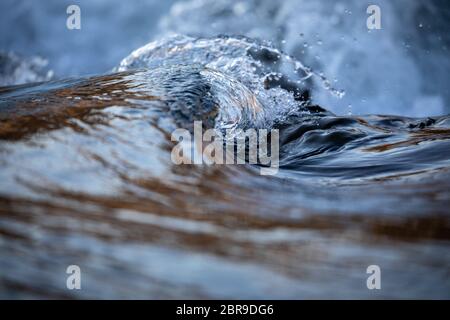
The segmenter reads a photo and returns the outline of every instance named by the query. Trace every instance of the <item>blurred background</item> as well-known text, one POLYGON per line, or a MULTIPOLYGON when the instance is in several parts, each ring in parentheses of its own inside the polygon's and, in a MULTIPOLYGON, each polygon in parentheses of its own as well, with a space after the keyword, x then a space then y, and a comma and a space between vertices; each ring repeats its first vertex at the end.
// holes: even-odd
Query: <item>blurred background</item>
MULTIPOLYGON (((195 36, 213 36, 219 34, 242 35, 272 41, 275 45, 298 59, 318 72, 322 72, 334 86, 345 91, 345 96, 340 100, 325 91, 314 94, 315 102, 339 114, 397 114, 409 116, 425 116, 445 114, 449 112, 450 92, 448 86, 450 64, 448 59, 450 10, 450 2, 443 0, 421 1, 398 0, 394 1, 327 0, 313 1, 289 0, 277 2, 269 0, 236 1, 232 0, 211 1, 207 0, 167 1, 148 0, 118 1, 4 0, 0 2, 0 49, 4 54, 13 52, 20 59, 28 59, 22 69, 41 70, 47 61, 46 77, 52 76, 57 78, 108 72, 133 50, 153 40, 159 39, 170 33, 178 33, 195 36), (67 30, 66 25, 66 7, 75 3, 81 7, 81 30, 67 30), (368 30, 366 26, 367 15, 366 10, 369 4, 378 4, 381 9, 381 30, 368 30)), ((15 82, 25 82, 40 78, 24 77, 21 69, 22 77, 16 77, 15 82)), ((4 61, 0 65, 3 75, 8 64, 4 61)))

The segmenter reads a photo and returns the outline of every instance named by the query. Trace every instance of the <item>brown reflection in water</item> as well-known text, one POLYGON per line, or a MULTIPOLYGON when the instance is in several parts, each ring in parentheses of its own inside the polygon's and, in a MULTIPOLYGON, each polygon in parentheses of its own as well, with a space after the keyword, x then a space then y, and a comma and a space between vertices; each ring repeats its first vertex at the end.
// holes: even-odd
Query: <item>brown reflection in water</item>
MULTIPOLYGON (((133 77, 133 72, 123 72, 110 75, 95 77, 80 81, 74 85, 40 92, 37 84, 37 94, 28 94, 24 100, 20 97, 7 99, 3 106, 5 110, 0 113, 0 139, 7 140, 18 140, 35 133, 66 127, 70 128, 77 132, 83 132, 82 128, 73 120, 78 119, 89 125, 98 124, 106 124, 109 120, 105 114, 97 111, 116 105, 131 107, 139 107, 134 103, 130 102, 131 99, 138 100, 155 101, 161 98, 153 96, 137 81, 133 77)), ((3 89, 0 93, 8 93, 16 87, 8 87, 11 89, 3 89)), ((24 86, 18 86, 18 90, 24 86)), ((2 97, 0 94, 0 102, 2 97)))
MULTIPOLYGON (((0 195, 0 234, 3 250, 14 253, 9 257, 20 265, 31 259, 37 265, 60 254, 68 254, 67 244, 52 239, 70 239, 74 236, 93 238, 108 248, 116 244, 152 246, 177 249, 185 252, 206 254, 239 264, 247 263, 265 267, 296 280, 311 279, 313 274, 322 268, 336 269, 341 272, 361 264, 367 266, 365 258, 358 250, 370 253, 376 249, 384 253, 414 255, 415 251, 395 251, 397 247, 427 244, 432 248, 447 245, 450 238, 449 202, 448 193, 449 186, 448 173, 444 170, 432 173, 425 170, 426 178, 421 180, 417 171, 409 181, 405 173, 364 181, 361 185, 307 185, 294 181, 257 176, 246 167, 232 168, 221 166, 206 167, 191 165, 177 166, 169 164, 172 177, 129 174, 134 169, 130 163, 122 170, 116 161, 96 152, 94 148, 79 151, 83 157, 93 159, 103 169, 111 170, 124 186, 116 193, 98 195, 72 191, 59 185, 42 184, 40 180, 31 175, 25 180, 16 179, 17 186, 26 187, 34 197, 0 195), (15 247, 35 249, 35 255, 26 254, 15 247), (338 200, 344 198, 349 206, 339 206, 338 200), (398 184, 386 182, 400 178, 406 178, 398 184), (415 208, 408 205, 412 199, 418 202, 415 208), (389 214, 389 209, 394 209, 395 214, 389 214)), ((73 119, 78 119, 89 125, 108 124, 108 115, 97 111, 112 106, 142 107, 132 100, 160 101, 160 97, 151 94, 142 84, 127 77, 131 72, 109 76, 96 77, 69 87, 56 89, 23 99, 18 98, 0 114, 0 140, 23 140, 33 134, 68 127, 79 133, 83 130, 73 119)), ((428 140, 444 140, 450 138, 450 130, 425 128, 419 132, 409 131, 407 140, 369 147, 364 151, 381 152, 400 147, 412 146, 428 140)), ((27 291, 41 297, 68 297, 62 292, 50 294, 9 278, 2 280, 8 290, 27 291)), ((430 250, 433 261, 428 261, 426 253, 419 251, 417 264, 429 267, 445 258, 430 250)), ((93 264, 99 263, 92 248, 85 246, 81 252, 69 252, 74 256, 79 255, 93 264)), ((389 132, 382 124, 370 124, 361 118, 359 122, 376 131, 389 132)), ((159 290, 168 284, 158 282, 150 272, 147 279, 159 290)), ((134 265, 122 264, 115 277, 134 269, 134 265)), ((169 134, 152 121, 152 127, 161 132, 166 140, 170 140, 169 134)), ((163 144, 157 149, 166 155, 170 152, 170 144, 163 144)), ((121 259, 108 251, 103 254, 112 261, 121 259)), ((191 286, 196 297, 209 297, 191 286)), ((107 272, 109 265, 100 260, 107 272)), ((438 270, 445 269, 446 265, 438 265, 438 270)))
MULTIPOLYGON (((24 199, 0 198, 0 218, 26 224, 31 228, 40 228, 41 232, 60 235, 78 233, 98 239, 106 243, 138 243, 172 247, 188 251, 210 254, 241 262, 250 262, 265 266, 292 277, 305 277, 315 265, 334 264, 332 248, 338 243, 362 246, 368 249, 375 244, 390 246, 406 242, 450 240, 450 225, 447 217, 429 212, 426 216, 411 216, 391 217, 366 212, 359 214, 325 213, 303 208, 296 208, 303 213, 303 218, 289 219, 279 212, 279 219, 259 214, 261 206, 274 211, 278 209, 261 199, 252 203, 251 190, 232 190, 241 195, 240 204, 233 205, 230 198, 221 193, 210 193, 198 184, 195 192, 186 192, 154 180, 136 181, 140 187, 148 189, 159 195, 152 198, 144 198, 128 193, 121 196, 107 197, 92 196, 87 194, 76 194, 61 190, 47 190, 53 201, 35 201, 24 199), (168 205, 161 202, 166 198, 171 200, 168 205), (227 207, 219 205, 229 203, 227 207), (276 236, 281 231, 281 237, 276 236)), ((0 227, 1 237, 7 241, 33 241, 24 233, 17 233, 0 227)), ((203 177, 209 181, 219 179, 224 188, 228 188, 223 176, 219 174, 203 177)))
POLYGON ((409 133, 409 138, 406 140, 393 143, 388 143, 367 148, 362 150, 369 152, 383 152, 397 148, 407 147, 410 146, 417 145, 423 142, 437 140, 441 140, 450 139, 450 129, 430 129, 426 128, 418 132, 413 132, 409 133))

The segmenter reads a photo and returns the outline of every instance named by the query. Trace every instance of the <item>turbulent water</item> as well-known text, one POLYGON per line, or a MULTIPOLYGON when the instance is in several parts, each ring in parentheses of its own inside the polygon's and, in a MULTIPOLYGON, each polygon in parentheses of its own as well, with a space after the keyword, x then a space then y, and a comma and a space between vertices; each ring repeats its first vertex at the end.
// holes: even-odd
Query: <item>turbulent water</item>
MULTIPOLYGON (((237 36, 195 37, 177 35, 165 36, 134 51, 110 72, 100 75, 0 87, 0 298, 412 298, 450 298, 450 211, 450 115, 414 118, 402 116, 333 114, 326 104, 316 105, 325 92, 333 102, 343 97, 343 92, 324 76, 279 50, 276 44, 237 36), (171 159, 173 131, 178 128, 192 129, 193 122, 201 119, 205 130, 278 129, 280 145, 279 172, 271 176, 261 175, 259 164, 211 165, 176 165, 171 159), (382 290, 367 290, 368 265, 380 265, 382 276, 382 290), (81 290, 68 290, 66 268, 77 264, 82 271, 81 290)), ((205 2, 199 1, 176 5, 170 15, 180 16, 205 2)), ((233 7, 233 14, 221 13, 223 26, 230 22, 227 18, 246 11, 242 6, 233 7)), ((35 81, 48 81, 49 73, 37 71, 35 81)), ((224 5, 220 0, 216 6, 200 12, 214 12, 224 5)), ((246 30, 243 19, 241 29, 250 35, 256 29, 246 30)))
POLYGON ((2 88, 0 98, 1 121, 0 224, 2 236, 0 262, 3 297, 91 297, 114 298, 234 297, 243 298, 385 297, 448 297, 449 184, 450 118, 446 116, 422 119, 381 116, 337 116, 307 102, 307 87, 296 81, 309 76, 300 64, 277 50, 244 38, 195 39, 178 36, 141 48, 122 61, 115 74, 2 88), (169 136, 176 127, 189 127, 195 119, 213 127, 276 128, 280 130, 280 172, 275 176, 261 176, 254 165, 176 165, 169 159, 173 144, 169 136), (83 290, 69 292, 65 287, 65 268, 73 263, 83 269, 83 290), (383 290, 377 293, 367 290, 365 281, 367 265, 378 264, 383 269, 383 290))
POLYGON ((76 0, 81 9, 81 30, 69 30, 65 27, 67 2, 56 0, 46 0, 44 4, 31 0, 2 0, 0 4, 0 49, 4 51, 14 51, 25 57, 40 56, 46 59, 56 78, 107 72, 117 65, 119 61, 133 50, 153 40, 159 40, 173 33, 184 34, 195 37, 213 37, 219 34, 240 35, 272 41, 276 47, 294 56, 318 72, 322 72, 334 87, 345 90, 346 94, 342 99, 336 99, 317 85, 315 89, 314 102, 337 114, 397 114, 416 117, 443 115, 450 112, 450 91, 448 87, 450 35, 448 31, 450 18, 450 6, 448 0, 376 0, 382 11, 382 30, 368 30, 366 26, 367 8, 374 1, 366 0, 285 0, 281 1, 265 0, 190 0, 176 1, 143 0, 133 7, 121 0, 76 0))

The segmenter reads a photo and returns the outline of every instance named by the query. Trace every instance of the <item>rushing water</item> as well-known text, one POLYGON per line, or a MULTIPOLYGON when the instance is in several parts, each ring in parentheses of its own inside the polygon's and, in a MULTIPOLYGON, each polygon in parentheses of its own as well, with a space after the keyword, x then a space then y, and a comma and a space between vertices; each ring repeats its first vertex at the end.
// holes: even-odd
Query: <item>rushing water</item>
POLYGON ((317 87, 338 100, 344 94, 326 78, 270 44, 244 37, 220 36, 206 37, 166 36, 131 53, 110 73, 89 77, 79 77, 0 88, 0 298, 404 298, 450 298, 450 258, 448 254, 450 237, 450 115, 415 118, 381 115, 336 115, 313 102, 317 87), (191 129, 195 120, 202 120, 205 128, 226 129, 278 129, 280 138, 280 168, 275 176, 262 176, 258 165, 175 165, 171 159, 171 133, 177 128, 191 129), (82 290, 66 290, 66 267, 77 264, 82 269, 82 290), (382 272, 382 290, 368 290, 366 269, 369 265, 379 265, 382 272))

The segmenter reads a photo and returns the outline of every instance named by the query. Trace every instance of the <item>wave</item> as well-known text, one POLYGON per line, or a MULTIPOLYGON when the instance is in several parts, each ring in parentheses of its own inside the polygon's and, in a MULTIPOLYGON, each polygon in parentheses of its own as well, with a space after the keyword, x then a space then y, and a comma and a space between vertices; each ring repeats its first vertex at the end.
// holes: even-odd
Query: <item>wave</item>
POLYGON ((244 298, 373 297, 362 279, 368 264, 378 263, 386 277, 380 297, 449 297, 448 267, 449 216, 450 116, 417 118, 380 115, 338 115, 315 103, 314 93, 318 84, 331 96, 342 96, 324 77, 270 44, 244 37, 225 36, 204 38, 172 36, 149 44, 133 52, 111 73, 0 88, 0 279, 3 285, 0 297, 127 298, 179 298, 188 295, 192 298, 244 298), (259 165, 177 165, 170 160, 174 144, 170 134, 180 127, 192 130, 193 121, 201 120, 207 130, 278 129, 280 142, 280 170, 276 176, 260 176, 259 165), (83 272, 83 290, 68 291, 61 280, 68 265, 76 263, 83 272))

